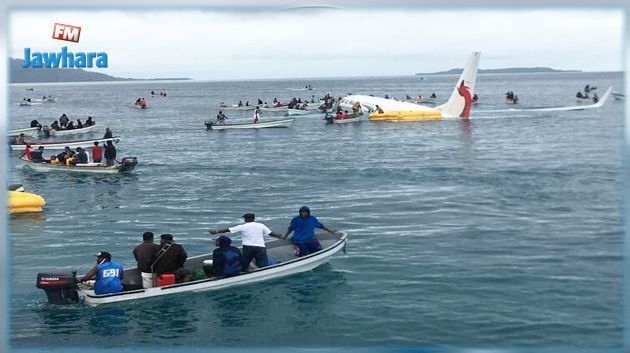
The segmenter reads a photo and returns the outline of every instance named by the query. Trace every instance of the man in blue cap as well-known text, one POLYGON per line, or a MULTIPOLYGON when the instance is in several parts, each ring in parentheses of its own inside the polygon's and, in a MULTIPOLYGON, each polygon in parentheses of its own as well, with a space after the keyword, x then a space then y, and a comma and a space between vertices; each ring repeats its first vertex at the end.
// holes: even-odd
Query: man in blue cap
POLYGON ((301 257, 318 251, 322 249, 321 245, 315 235, 315 228, 323 229, 331 233, 335 233, 335 231, 326 227, 314 216, 310 215, 310 208, 306 206, 302 206, 299 210, 299 215, 294 217, 291 221, 287 230, 281 239, 286 239, 291 232, 295 232, 291 238, 292 243, 296 245, 297 254, 296 255, 301 257))

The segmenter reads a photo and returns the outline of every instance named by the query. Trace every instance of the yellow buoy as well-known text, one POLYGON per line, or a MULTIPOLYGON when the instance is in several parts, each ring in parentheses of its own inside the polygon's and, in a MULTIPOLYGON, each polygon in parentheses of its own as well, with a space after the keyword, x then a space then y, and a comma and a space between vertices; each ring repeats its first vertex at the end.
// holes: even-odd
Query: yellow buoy
POLYGON ((41 212, 44 210, 42 208, 46 203, 45 199, 41 196, 36 194, 24 192, 9 191, 8 198, 8 202, 9 214, 14 214, 36 212, 41 212))

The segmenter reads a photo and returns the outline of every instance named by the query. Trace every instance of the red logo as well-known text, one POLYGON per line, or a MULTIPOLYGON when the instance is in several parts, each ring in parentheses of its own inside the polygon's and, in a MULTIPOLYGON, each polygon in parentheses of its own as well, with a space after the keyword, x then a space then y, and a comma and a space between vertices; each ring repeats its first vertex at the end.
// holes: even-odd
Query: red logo
POLYGON ((464 103, 464 107, 461 113, 460 112, 460 117, 467 119, 470 117, 471 106, 472 100, 469 87, 465 86, 463 79, 462 81, 459 87, 458 86, 458 91, 459 95, 463 97, 465 102, 464 103))
POLYGON ((52 38, 60 40, 74 42, 78 44, 81 30, 81 27, 69 25, 65 24, 55 23, 53 29, 53 33, 52 38))

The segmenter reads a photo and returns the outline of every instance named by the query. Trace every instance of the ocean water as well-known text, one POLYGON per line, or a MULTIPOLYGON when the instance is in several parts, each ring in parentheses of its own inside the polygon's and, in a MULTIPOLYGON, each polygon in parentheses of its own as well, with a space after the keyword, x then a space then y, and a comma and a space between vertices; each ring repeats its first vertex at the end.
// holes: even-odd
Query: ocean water
MULTIPOLYGON (((456 76, 409 77, 220 82, 136 82, 85 84, 11 85, 11 128, 25 127, 34 118, 47 125, 64 113, 74 120, 94 116, 99 127, 93 136, 100 136, 108 126, 122 139, 118 146, 119 156, 136 156, 140 162, 133 174, 118 176, 72 175, 57 172, 39 173, 20 167, 16 157, 10 159, 9 179, 46 198, 45 213, 9 219, 11 243, 10 342, 13 348, 72 347, 402 347, 619 347, 622 343, 622 165, 623 103, 611 99, 600 109, 569 112, 483 112, 516 107, 504 104, 503 93, 512 89, 522 100, 518 107, 575 105, 575 93, 587 84, 597 85, 600 97, 609 85, 621 92, 622 73, 561 73, 520 75, 481 75, 477 87, 481 103, 474 107, 471 121, 451 120, 410 123, 364 122, 345 126, 325 125, 321 116, 299 116, 291 128, 254 131, 207 131, 202 121, 215 117, 219 102, 255 101, 353 93, 395 96, 436 93, 443 102, 455 85, 456 76), (44 292, 35 287, 36 272, 53 266, 85 272, 93 265, 95 252, 108 251, 127 268, 135 265, 131 251, 145 231, 173 234, 191 256, 209 252, 214 248, 206 229, 238 224, 243 213, 252 212, 273 230, 284 231, 299 207, 305 203, 326 226, 350 232, 347 254, 338 253, 327 264, 312 271, 272 281, 214 292, 199 293, 93 308, 82 305, 60 307, 47 304, 44 292), (45 94, 59 98, 57 103, 17 107, 23 97, 39 98, 45 94), (137 110, 131 105, 137 97, 147 96, 151 109, 137 110), (166 98, 148 96, 151 89, 168 91, 166 98), (314 91, 298 90, 311 83, 314 91)), ((230 120, 251 119, 251 113, 228 112, 230 120)))

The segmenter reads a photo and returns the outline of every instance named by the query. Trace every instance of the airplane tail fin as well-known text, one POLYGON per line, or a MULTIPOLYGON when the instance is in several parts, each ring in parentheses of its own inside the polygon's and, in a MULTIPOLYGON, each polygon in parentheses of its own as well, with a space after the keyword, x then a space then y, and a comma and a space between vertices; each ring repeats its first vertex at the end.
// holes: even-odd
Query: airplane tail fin
POLYGON ((472 99, 474 94, 478 68, 481 52, 473 52, 469 58, 467 63, 463 70, 449 99, 446 103, 435 108, 441 111, 443 117, 460 117, 467 120, 470 116, 470 112, 472 104, 472 99))

